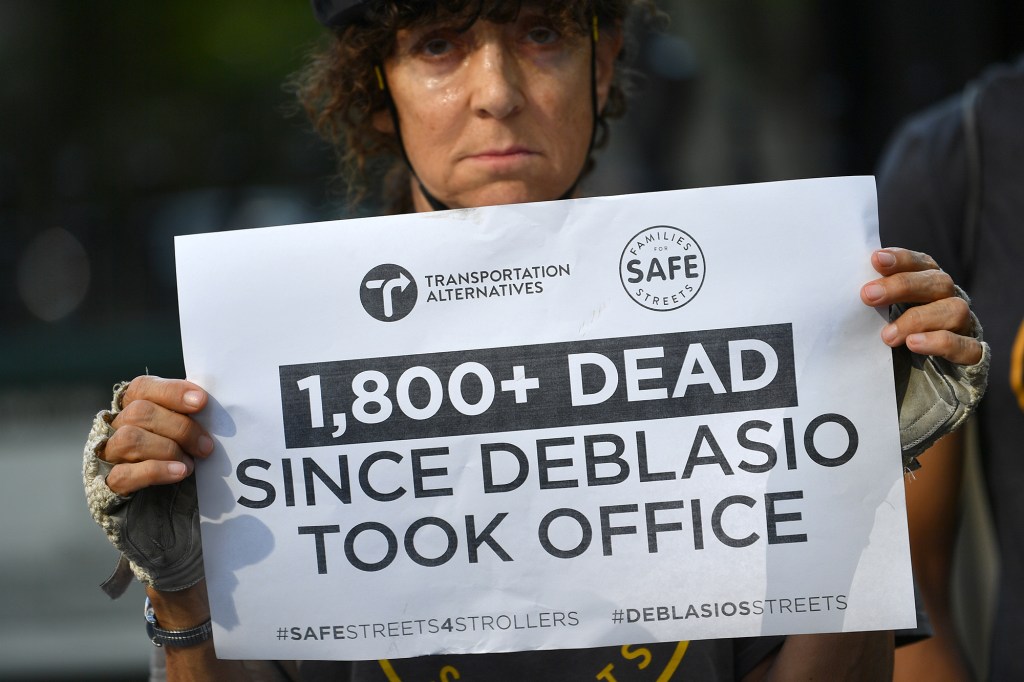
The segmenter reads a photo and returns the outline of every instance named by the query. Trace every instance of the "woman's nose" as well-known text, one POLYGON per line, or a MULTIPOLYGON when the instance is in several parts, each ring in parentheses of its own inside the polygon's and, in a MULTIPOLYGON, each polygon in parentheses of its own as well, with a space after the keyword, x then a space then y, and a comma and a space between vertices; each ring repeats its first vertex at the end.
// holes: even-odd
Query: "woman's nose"
POLYGON ((478 116, 504 119, 513 115, 521 109, 525 103, 525 98, 522 88, 522 73, 514 55, 500 41, 489 41, 479 48, 473 59, 473 97, 471 103, 474 111, 478 116))

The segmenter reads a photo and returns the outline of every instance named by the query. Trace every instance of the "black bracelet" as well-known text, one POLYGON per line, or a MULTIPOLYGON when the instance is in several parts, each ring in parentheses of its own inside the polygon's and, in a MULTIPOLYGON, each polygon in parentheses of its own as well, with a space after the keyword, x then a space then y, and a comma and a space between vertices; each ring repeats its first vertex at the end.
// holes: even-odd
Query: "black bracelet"
POLYGON ((208 620, 198 626, 183 630, 168 630, 160 628, 149 598, 147 597, 145 602, 144 617, 145 615, 147 634, 155 647, 167 646, 180 647, 188 647, 197 645, 208 640, 212 637, 212 622, 208 620))

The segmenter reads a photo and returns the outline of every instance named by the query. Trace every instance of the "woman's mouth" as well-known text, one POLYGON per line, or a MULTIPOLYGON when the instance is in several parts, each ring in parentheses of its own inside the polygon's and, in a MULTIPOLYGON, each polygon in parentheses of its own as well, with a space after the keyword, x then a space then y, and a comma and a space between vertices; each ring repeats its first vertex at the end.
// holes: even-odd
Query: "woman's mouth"
POLYGON ((522 146, 511 146, 503 148, 497 148, 489 149, 467 155, 466 159, 488 163, 511 163, 537 156, 537 153, 530 149, 522 146))

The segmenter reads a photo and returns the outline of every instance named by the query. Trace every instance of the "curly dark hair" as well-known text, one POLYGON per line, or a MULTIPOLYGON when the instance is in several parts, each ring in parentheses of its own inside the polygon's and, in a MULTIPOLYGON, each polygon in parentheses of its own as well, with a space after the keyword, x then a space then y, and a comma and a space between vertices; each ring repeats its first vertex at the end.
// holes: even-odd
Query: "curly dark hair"
MULTIPOLYGON (((409 177, 396 136, 378 131, 372 124, 373 114, 387 108, 387 94, 379 88, 375 71, 395 49, 395 38, 398 30, 424 24, 445 16, 465 17, 467 26, 480 18, 499 23, 513 21, 525 0, 375 0, 366 4, 366 10, 357 21, 343 28, 333 28, 326 45, 312 55, 306 67, 291 78, 290 85, 319 135, 332 146, 338 159, 340 179, 345 182, 350 203, 356 204, 366 197, 372 184, 382 184, 383 199, 391 213, 412 211, 409 177)), ((565 0, 542 4, 545 13, 556 29, 566 34, 586 32, 594 14, 603 28, 621 27, 633 7, 643 7, 652 17, 659 14, 650 0, 565 0)), ((620 117, 625 113, 626 101, 622 68, 616 70, 606 105, 598 117, 595 149, 604 145, 608 137, 607 119, 620 117)), ((584 172, 592 166, 592 159, 588 159, 584 172)))

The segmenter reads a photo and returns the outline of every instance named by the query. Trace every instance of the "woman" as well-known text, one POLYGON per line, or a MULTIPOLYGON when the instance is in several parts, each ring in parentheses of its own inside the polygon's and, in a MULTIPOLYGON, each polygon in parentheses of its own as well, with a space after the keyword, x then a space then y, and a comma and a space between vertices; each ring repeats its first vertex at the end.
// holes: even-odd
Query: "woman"
MULTIPOLYGON (((602 116, 621 112, 623 101, 615 64, 622 50, 622 25, 635 0, 581 0, 559 3, 448 0, 432 3, 392 0, 315 0, 317 18, 334 29, 334 42, 299 82, 299 93, 320 131, 337 144, 357 190, 365 190, 366 169, 390 157, 398 164, 389 171, 392 204, 396 209, 423 211, 571 197, 603 127, 602 116)), ((218 661, 208 636, 209 609, 202 575, 192 477, 194 462, 213 451, 213 441, 191 417, 205 407, 209 396, 198 386, 179 380, 139 377, 117 389, 112 410, 99 416, 86 453, 86 485, 92 512, 147 586, 151 629, 164 644, 169 679, 350 679, 361 680, 460 679, 464 680, 575 679, 761 679, 769 675, 785 678, 882 679, 892 673, 892 633, 861 633, 662 644, 631 647, 345 663, 287 663, 218 661)), ((967 305, 927 255, 891 248, 871 256, 880 278, 865 285, 860 293, 867 306, 919 303, 882 332, 885 343, 978 369, 965 374, 983 376, 984 345, 966 334, 976 329, 967 305)), ((911 387, 918 401, 931 400, 911 387)))

